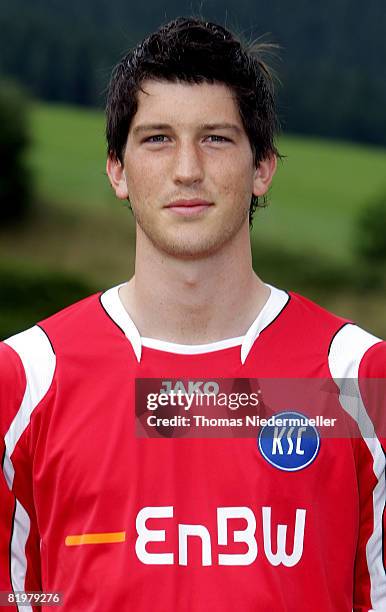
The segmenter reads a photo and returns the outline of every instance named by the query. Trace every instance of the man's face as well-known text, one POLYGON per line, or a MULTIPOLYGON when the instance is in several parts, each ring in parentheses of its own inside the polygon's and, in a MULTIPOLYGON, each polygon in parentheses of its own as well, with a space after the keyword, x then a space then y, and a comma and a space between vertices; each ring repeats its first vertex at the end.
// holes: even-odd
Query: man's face
POLYGON ((115 170, 107 168, 118 198, 129 198, 138 227, 158 250, 178 257, 193 258, 204 257, 218 250, 236 235, 244 224, 248 224, 248 215, 252 192, 261 194, 261 186, 258 182, 258 170, 254 167, 251 147, 240 117, 236 101, 231 90, 223 84, 198 84, 172 83, 165 81, 146 80, 142 85, 144 92, 138 92, 138 109, 131 123, 124 155, 123 168, 115 161, 115 170))

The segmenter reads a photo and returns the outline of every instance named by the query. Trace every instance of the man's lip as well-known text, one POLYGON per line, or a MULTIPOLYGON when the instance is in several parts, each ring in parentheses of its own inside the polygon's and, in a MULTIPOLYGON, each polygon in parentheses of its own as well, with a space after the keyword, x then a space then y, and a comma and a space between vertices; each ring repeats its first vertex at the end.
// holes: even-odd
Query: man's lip
POLYGON ((193 199, 189 200, 179 200, 171 202, 166 206, 167 208, 174 207, 199 207, 208 206, 212 205, 212 203, 208 201, 200 199, 193 199))

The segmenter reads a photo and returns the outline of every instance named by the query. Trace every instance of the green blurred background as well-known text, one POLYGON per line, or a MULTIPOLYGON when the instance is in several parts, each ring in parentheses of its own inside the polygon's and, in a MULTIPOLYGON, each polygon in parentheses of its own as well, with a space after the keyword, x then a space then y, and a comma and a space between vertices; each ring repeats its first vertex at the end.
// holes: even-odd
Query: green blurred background
POLYGON ((266 282, 301 292, 341 315, 351 318, 374 333, 386 336, 385 304, 386 300, 386 81, 383 74, 386 57, 386 8, 383 0, 373 0, 362 14, 362 4, 356 0, 327 0, 319 5, 301 0, 210 2, 196 4, 168 1, 161 6, 149 0, 144 7, 117 0, 111 5, 105 0, 69 0, 65 3, 52 0, 15 0, 2 10, 0 18, 1 55, 0 72, 0 337, 8 336, 84 296, 127 279, 133 273, 135 236, 131 212, 114 197, 105 175, 104 96, 112 66, 127 49, 160 24, 180 14, 194 14, 226 24, 248 40, 261 36, 281 45, 280 57, 273 61, 282 83, 277 92, 283 131, 278 147, 285 158, 279 166, 270 195, 270 205, 256 213, 252 235, 254 268, 266 282))

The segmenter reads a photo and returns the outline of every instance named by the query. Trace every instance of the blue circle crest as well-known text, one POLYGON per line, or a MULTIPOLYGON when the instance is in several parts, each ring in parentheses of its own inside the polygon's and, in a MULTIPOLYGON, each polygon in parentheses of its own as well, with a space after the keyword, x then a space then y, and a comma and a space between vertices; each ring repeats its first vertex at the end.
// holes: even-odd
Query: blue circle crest
POLYGON ((318 454, 320 447, 320 436, 315 426, 309 424, 309 420, 306 415, 293 411, 285 411, 273 415, 268 420, 268 424, 261 428, 258 438, 258 447, 265 460, 273 466, 280 470, 287 471, 298 471, 303 469, 310 465, 315 459, 318 454))

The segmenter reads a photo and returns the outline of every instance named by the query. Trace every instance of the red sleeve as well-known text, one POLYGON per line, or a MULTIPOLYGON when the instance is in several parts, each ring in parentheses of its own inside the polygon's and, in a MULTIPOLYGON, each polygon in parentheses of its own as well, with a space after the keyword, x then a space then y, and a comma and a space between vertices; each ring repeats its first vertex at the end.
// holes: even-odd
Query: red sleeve
POLYGON ((365 404, 366 410, 373 424, 377 436, 380 440, 384 451, 386 452, 386 448, 385 444, 386 438, 386 342, 380 342, 375 344, 364 354, 359 367, 359 378, 361 395, 365 404))
POLYGON ((366 437, 361 446, 358 476, 358 485, 360 497, 361 513, 355 570, 354 612, 368 612, 368 594, 370 590, 372 607, 370 612, 380 612, 386 609, 386 544, 385 540, 386 526, 386 513, 385 509, 386 497, 385 459, 386 445, 386 342, 378 342, 368 349, 362 358, 359 366, 358 375, 361 398, 368 419, 366 437))
MULTIPOLYGON (((1 343, 0 348, 0 442, 2 467, 4 467, 5 445, 5 436, 22 402, 26 386, 26 381, 23 366, 17 354, 5 344, 1 343)), ((15 503, 15 495, 9 490, 2 468, 0 477, 0 505, 1 509, 0 518, 0 591, 8 591, 12 590, 10 579, 10 541, 15 503)))
MULTIPOLYGON (((12 541, 15 537, 15 528, 19 517, 25 511, 29 522, 29 535, 23 551, 25 555, 27 569, 25 583, 26 590, 40 590, 40 575, 39 540, 35 515, 33 508, 32 484, 26 469, 27 461, 27 447, 25 443, 25 437, 20 439, 10 454, 6 442, 12 429, 12 424, 21 407, 27 388, 27 381, 23 365, 19 356, 11 347, 4 343, 0 343, 0 448, 2 467, 0 478, 0 591, 12 592, 11 568, 14 560, 12 541), (11 461, 12 470, 8 469, 11 461)), ((1 608, 7 610, 16 610, 15 606, 1 608)))

